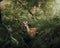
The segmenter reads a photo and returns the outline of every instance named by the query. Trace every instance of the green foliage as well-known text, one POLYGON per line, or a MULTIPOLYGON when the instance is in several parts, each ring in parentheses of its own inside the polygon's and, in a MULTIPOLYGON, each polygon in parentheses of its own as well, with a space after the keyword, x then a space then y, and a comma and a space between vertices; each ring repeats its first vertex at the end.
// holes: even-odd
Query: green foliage
POLYGON ((48 4, 48 2, 53 2, 51 1, 56 2, 54 0, 11 0, 11 4, 10 5, 6 5, 6 8, 1 11, 2 15, 2 25, 0 22, 0 47, 3 48, 38 48, 36 47, 41 48, 53 48, 57 47, 58 48, 57 45, 60 44, 60 13, 59 15, 60 11, 56 10, 58 11, 55 10, 54 12, 53 8, 55 4, 54 2, 54 4, 52 3, 48 4), (36 27, 40 30, 38 30, 35 38, 30 37, 27 33, 27 31, 25 27, 22 22, 26 20, 29 21, 29 26, 32 27, 36 27), (30 14, 33 13, 33 11, 30 10, 34 9, 35 6, 36 8, 35 9, 39 8, 41 11, 36 11, 33 15, 33 16, 30 14), (38 8, 39 4, 41 4, 41 5, 40 9, 39 6, 38 8), (21 3, 18 2, 20 1, 21 3), (51 7, 49 6, 52 5, 51 7), (31 13, 30 12, 31 11, 31 13))

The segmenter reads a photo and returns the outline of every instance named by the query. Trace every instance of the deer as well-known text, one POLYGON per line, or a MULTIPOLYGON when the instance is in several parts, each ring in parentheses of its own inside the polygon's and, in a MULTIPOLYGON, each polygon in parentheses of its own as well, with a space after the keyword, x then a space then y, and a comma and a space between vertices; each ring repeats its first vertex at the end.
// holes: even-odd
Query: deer
POLYGON ((39 28, 33 27, 29 27, 28 23, 29 25, 29 22, 27 21, 23 21, 23 23, 27 30, 27 33, 32 37, 34 37, 35 36, 38 29, 39 28))

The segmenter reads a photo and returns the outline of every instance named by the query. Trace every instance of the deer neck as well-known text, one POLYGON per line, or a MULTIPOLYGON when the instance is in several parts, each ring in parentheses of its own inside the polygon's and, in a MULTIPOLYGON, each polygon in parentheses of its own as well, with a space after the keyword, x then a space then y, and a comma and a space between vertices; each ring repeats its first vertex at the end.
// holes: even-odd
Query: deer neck
POLYGON ((27 30, 28 33, 29 31, 29 27, 30 26, 26 25, 25 26, 27 30))

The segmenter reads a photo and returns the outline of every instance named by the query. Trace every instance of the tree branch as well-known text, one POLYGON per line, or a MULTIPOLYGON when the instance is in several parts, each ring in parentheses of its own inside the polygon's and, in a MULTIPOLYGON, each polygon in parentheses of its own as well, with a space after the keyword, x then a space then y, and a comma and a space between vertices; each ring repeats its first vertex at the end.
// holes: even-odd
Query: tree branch
POLYGON ((28 9, 28 11, 33 17, 33 13, 31 12, 29 8, 28 8, 24 5, 23 4, 21 1, 18 1, 22 6, 23 7, 26 9, 28 9))

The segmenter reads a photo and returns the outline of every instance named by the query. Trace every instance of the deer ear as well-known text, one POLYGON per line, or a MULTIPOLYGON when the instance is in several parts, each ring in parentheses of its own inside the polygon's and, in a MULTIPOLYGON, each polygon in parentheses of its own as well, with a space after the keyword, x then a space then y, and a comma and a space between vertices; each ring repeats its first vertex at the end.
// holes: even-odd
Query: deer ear
POLYGON ((24 24, 26 21, 23 21, 24 24))
POLYGON ((28 24, 30 22, 26 21, 23 21, 23 24, 28 24))
POLYGON ((28 21, 24 21, 27 23, 28 23, 28 21))
POLYGON ((23 21, 23 24, 26 24, 26 21, 23 21))

